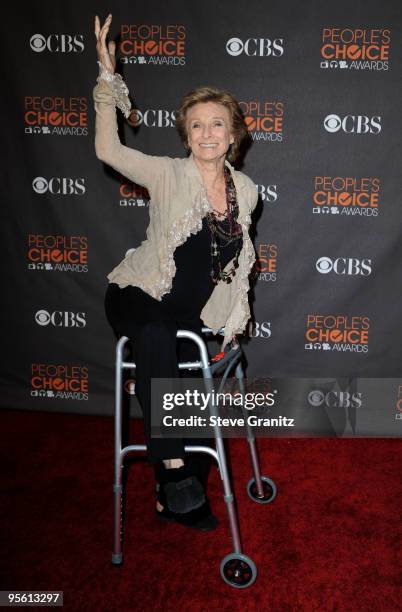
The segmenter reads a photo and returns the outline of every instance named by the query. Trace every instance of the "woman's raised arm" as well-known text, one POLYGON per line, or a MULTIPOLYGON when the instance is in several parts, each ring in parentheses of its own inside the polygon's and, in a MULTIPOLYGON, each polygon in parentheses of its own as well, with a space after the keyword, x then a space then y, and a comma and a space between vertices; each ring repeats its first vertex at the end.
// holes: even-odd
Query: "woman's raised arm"
POLYGON ((110 13, 102 27, 96 14, 95 19, 95 34, 97 41, 96 46, 99 68, 99 74, 96 85, 93 90, 94 107, 96 112, 95 131, 95 150, 97 158, 109 165, 126 177, 150 190, 160 174, 164 169, 170 158, 147 155, 135 149, 122 145, 119 138, 116 114, 116 105, 127 118, 130 114, 131 104, 128 95, 128 90, 121 76, 115 72, 116 63, 115 54, 115 44, 113 40, 106 44, 106 39, 112 18, 110 13))

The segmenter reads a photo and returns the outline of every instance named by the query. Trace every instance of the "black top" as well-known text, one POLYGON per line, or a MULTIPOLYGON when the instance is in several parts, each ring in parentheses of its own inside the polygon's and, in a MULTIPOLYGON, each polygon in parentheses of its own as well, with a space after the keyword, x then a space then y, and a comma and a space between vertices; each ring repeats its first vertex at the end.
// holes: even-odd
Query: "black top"
MULTIPOLYGON (((176 273, 173 279, 171 291, 162 297, 162 303, 166 305, 169 310, 181 315, 186 314, 199 315, 205 304, 208 300, 215 286, 211 276, 212 263, 211 252, 211 233, 205 216, 202 221, 202 228, 198 233, 190 235, 184 243, 175 249, 174 256, 176 267, 176 273)), ((222 271, 235 255, 238 241, 233 240, 226 244, 221 243, 220 250, 221 265, 222 271)), ((220 223, 224 226, 228 223, 227 219, 223 219, 220 223)), ((242 235, 239 239, 242 245, 242 235)))

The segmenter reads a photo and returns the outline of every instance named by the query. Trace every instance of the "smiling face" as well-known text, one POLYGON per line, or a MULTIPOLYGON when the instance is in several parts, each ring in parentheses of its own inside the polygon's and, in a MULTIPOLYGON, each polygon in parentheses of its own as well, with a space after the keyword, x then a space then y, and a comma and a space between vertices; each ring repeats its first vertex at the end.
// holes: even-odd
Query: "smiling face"
POLYGON ((231 129, 231 119, 229 111, 224 105, 209 101, 195 104, 188 109, 186 119, 188 144, 195 158, 201 161, 216 161, 221 158, 224 158, 229 147, 234 141, 231 129))

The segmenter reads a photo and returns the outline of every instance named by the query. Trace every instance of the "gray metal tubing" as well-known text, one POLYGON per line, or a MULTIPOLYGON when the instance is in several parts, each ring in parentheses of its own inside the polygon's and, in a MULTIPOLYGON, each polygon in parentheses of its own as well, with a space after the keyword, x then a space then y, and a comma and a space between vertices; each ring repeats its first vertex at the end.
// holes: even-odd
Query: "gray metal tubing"
MULTIPOLYGON (((202 330, 201 330, 203 334, 209 334, 207 333, 213 334, 213 332, 211 328, 206 327, 202 327, 202 330)), ((223 327, 219 329, 217 333, 220 335, 224 335, 225 331, 225 328, 223 327)))
POLYGON ((136 368, 136 364, 133 362, 122 362, 121 367, 124 369, 129 369, 136 368))
MULTIPOLYGON (((183 362, 179 364, 178 365, 179 369, 199 369, 202 367, 202 363, 199 361, 195 362, 183 362)), ((136 368, 136 364, 133 362, 122 362, 121 366, 123 369, 127 369, 136 368)))
MULTIPOLYGON (((241 553, 242 551, 236 510, 234 505, 234 501, 226 460, 226 456, 222 437, 220 427, 215 424, 214 429, 215 439, 224 491, 224 499, 226 504, 234 552, 241 553)), ((211 369, 209 363, 206 345, 203 339, 193 332, 185 330, 179 330, 176 335, 180 338, 187 338, 193 340, 197 345, 200 351, 201 360, 203 365, 203 374, 207 392, 212 394, 214 389, 211 369)), ((217 410, 214 402, 209 402, 211 414, 217 416, 217 410)))
POLYGON ((218 372, 221 369, 230 361, 235 359, 239 359, 241 357, 241 353, 240 349, 236 348, 237 349, 231 349, 217 362, 212 364, 211 367, 211 371, 214 373, 218 372))
POLYGON ((184 448, 185 452, 195 453, 199 453, 198 452, 207 454, 211 456, 216 462, 218 466, 220 472, 221 474, 221 467, 220 458, 218 452, 214 449, 208 446, 196 445, 192 445, 188 446, 186 444, 184 448))
POLYGON ((222 378, 217 392, 221 392, 226 381, 229 373, 238 360, 238 356, 236 356, 227 366, 222 376, 222 378))
MULTIPOLYGON (((121 474, 123 457, 130 452, 146 451, 146 445, 131 445, 121 449, 121 427, 122 417, 121 410, 122 382, 122 370, 135 367, 135 363, 123 362, 122 355, 124 346, 129 338, 123 336, 118 342, 116 350, 115 403, 115 475, 114 494, 115 498, 114 511, 114 544, 112 558, 122 559, 121 546, 121 511, 122 489, 122 478, 121 474)), ((217 462, 223 483, 224 497, 227 509, 234 553, 242 553, 237 516, 226 460, 225 451, 220 427, 214 425, 214 430, 216 445, 216 450, 203 446, 185 446, 185 452, 202 452, 211 455, 217 462)), ((201 361, 187 364, 180 364, 183 368, 188 365, 195 367, 201 366, 207 391, 211 393, 214 389, 212 373, 205 342, 199 335, 187 330, 177 330, 177 337, 193 340, 197 344, 200 353, 201 361)), ((210 401, 211 414, 217 415, 216 405, 210 401)), ((202 328, 203 333, 213 332, 208 328, 202 328)), ((225 362, 233 357, 229 352, 226 356, 225 362)), ((219 333, 224 333, 221 329, 219 333)), ((223 363, 218 365, 222 367, 223 363)))
MULTIPOLYGON (((220 466, 219 458, 218 454, 216 450, 208 446, 197 445, 193 445, 187 446, 187 444, 184 448, 185 452, 194 453, 202 452, 211 456, 217 463, 219 470, 220 466)), ((128 454, 132 452, 139 452, 146 451, 147 449, 146 445, 138 444, 123 447, 121 451, 121 455, 122 459, 128 454)))
POLYGON ((198 362, 182 362, 178 364, 179 369, 201 369, 202 367, 202 362, 200 361, 196 361, 198 362))
MULTIPOLYGON (((241 355, 233 355, 229 351, 220 361, 209 366, 211 370, 214 373, 220 369, 231 359, 237 358, 241 355)), ((178 364, 179 369, 202 369, 202 361, 197 361, 195 362, 182 362, 178 364)), ((136 364, 133 362, 122 362, 120 366, 124 369, 136 368, 136 364)), ((230 349, 233 350, 239 351, 239 349, 230 349)))
POLYGON ((129 338, 121 337, 117 344, 116 351, 115 374, 115 404, 114 437, 115 441, 114 456, 114 482, 113 486, 114 506, 113 537, 113 547, 112 560, 121 562, 122 556, 122 550, 121 535, 122 527, 121 523, 122 517, 122 464, 121 441, 122 417, 122 357, 124 345, 129 338))
MULTIPOLYGON (((251 463, 258 494, 259 497, 264 497, 263 485, 261 479, 261 475, 255 438, 253 431, 248 422, 248 414, 243 404, 241 407, 245 423, 251 463)), ((244 381, 244 372, 241 363, 240 361, 236 368, 235 374, 239 382, 239 387, 242 394, 244 396, 246 391, 244 381)))
MULTIPOLYGON (((233 552, 238 553, 242 552, 239 528, 236 510, 234 504, 234 499, 231 487, 230 479, 227 466, 225 450, 220 428, 219 426, 215 425, 214 428, 216 447, 220 460, 219 460, 222 482, 223 480, 224 498, 226 505, 228 514, 229 522, 233 545, 233 552)), ((213 389, 212 379, 205 378, 205 383, 207 388, 207 392, 211 392, 213 389)), ((215 403, 210 401, 209 403, 211 414, 218 413, 214 404, 215 403)))
MULTIPOLYGON (((245 419, 245 425, 247 434, 247 438, 249 446, 250 457, 258 494, 259 496, 263 497, 264 495, 259 464, 255 438, 254 433, 251 427, 248 423, 247 417, 248 415, 243 404, 241 407, 242 414, 245 419)), ((238 361, 235 372, 236 377, 239 381, 240 392, 245 396, 244 374, 240 359, 241 354, 239 349, 239 353, 233 357, 233 358, 227 366, 223 375, 221 383, 218 390, 220 392, 233 365, 238 361)))
POLYGON ((209 370, 209 360, 206 345, 202 338, 197 334, 191 331, 187 330, 177 330, 177 338, 186 338, 194 341, 197 345, 199 349, 200 353, 201 361, 203 370, 209 370))
POLYGON ((147 450, 147 446, 142 444, 137 444, 133 445, 129 445, 122 448, 121 453, 121 458, 124 459, 124 458, 128 453, 135 452, 140 452, 145 451, 147 450))

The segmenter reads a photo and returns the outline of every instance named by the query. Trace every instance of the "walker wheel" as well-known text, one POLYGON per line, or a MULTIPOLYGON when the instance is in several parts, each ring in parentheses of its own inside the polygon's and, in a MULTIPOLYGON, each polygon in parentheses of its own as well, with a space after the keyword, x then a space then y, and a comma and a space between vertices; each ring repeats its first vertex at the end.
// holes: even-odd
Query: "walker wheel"
POLYGON ((270 478, 265 476, 261 476, 264 496, 262 497, 259 496, 255 480, 253 477, 248 483, 247 488, 247 492, 250 498, 254 501, 261 504, 266 504, 272 502, 275 498, 277 494, 277 488, 275 482, 270 478))
POLYGON ((223 579, 230 586, 237 588, 245 588, 252 585, 255 582, 257 574, 257 569, 253 561, 245 555, 240 553, 231 553, 224 557, 220 566, 220 572, 223 579))

